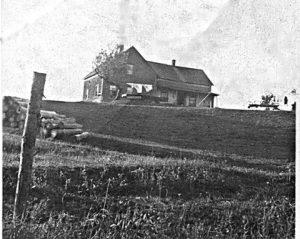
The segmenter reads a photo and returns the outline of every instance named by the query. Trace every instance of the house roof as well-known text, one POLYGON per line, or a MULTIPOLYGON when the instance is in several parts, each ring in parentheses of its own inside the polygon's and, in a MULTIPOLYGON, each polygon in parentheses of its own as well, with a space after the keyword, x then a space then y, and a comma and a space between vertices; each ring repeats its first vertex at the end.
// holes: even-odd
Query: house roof
POLYGON ((170 80, 162 79, 158 78, 160 79, 157 79, 157 86, 164 88, 168 88, 170 89, 184 91, 198 93, 203 93, 207 94, 209 91, 209 86, 206 86, 197 84, 193 84, 182 82, 178 82, 170 80))
MULTIPOLYGON (((160 84, 166 87, 181 90, 185 89, 188 91, 199 92, 200 89, 204 90, 206 86, 212 86, 213 84, 206 75, 203 70, 199 69, 185 67, 169 65, 150 61, 145 60, 143 56, 133 46, 126 50, 126 52, 136 52, 151 68, 156 74, 160 80, 160 84), (162 79, 167 80, 162 82, 162 79)), ((98 73, 94 70, 83 78, 85 80, 96 75, 98 73)), ((207 87, 205 91, 207 93, 207 87)))
POLYGON ((186 83, 200 85, 212 86, 213 84, 212 83, 202 69, 197 69, 191 68, 176 66, 159 63, 148 61, 148 62, 159 77, 160 78, 172 81, 173 82, 186 83))
POLYGON ((97 75, 97 74, 96 70, 93 70, 93 71, 88 74, 88 75, 84 77, 84 81, 85 80, 96 75, 97 75))

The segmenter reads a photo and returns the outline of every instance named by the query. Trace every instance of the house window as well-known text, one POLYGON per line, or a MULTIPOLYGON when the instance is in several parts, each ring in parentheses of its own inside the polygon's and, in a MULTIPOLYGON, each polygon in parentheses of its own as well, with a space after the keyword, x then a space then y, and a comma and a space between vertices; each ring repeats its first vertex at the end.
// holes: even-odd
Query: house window
POLYGON ((90 98, 89 97, 89 89, 86 89, 86 99, 90 98))
POLYGON ((101 83, 100 84, 96 84, 96 85, 95 88, 96 86, 95 92, 95 96, 101 96, 103 91, 103 78, 101 78, 101 83))
POLYGON ((96 84, 96 89, 95 94, 96 96, 100 95, 100 88, 99 84, 96 84))
POLYGON ((110 97, 115 97, 117 94, 117 87, 114 85, 110 85, 110 97))
POLYGON ((127 68, 127 73, 128 75, 132 75, 133 73, 133 65, 129 64, 127 64, 126 70, 127 68))
POLYGON ((161 97, 164 98, 168 98, 168 91, 166 90, 161 90, 161 97))
POLYGON ((131 86, 127 86, 127 94, 132 94, 133 90, 133 89, 131 86))
POLYGON ((189 96, 189 106, 195 106, 196 104, 196 98, 192 96, 189 96))

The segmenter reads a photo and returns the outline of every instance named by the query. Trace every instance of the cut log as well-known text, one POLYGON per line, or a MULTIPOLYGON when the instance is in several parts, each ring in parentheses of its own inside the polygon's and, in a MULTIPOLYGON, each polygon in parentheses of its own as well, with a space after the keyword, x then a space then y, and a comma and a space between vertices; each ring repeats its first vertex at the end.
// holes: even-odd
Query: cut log
POLYGON ((41 118, 41 124, 42 126, 46 126, 48 124, 58 123, 61 121, 57 121, 55 122, 54 120, 50 119, 41 118))
POLYGON ((60 115, 53 111, 41 111, 41 117, 47 119, 47 118, 54 119, 63 119, 67 117, 64 115, 60 115))
POLYGON ((18 128, 23 129, 24 127, 24 123, 26 116, 26 111, 27 109, 21 106, 19 103, 15 98, 7 96, 3 98, 3 125, 6 126, 15 128, 20 127, 18 128))
POLYGON ((40 113, 41 115, 45 114, 46 115, 58 115, 55 111, 51 111, 41 110, 40 113))
POLYGON ((24 121, 20 121, 19 123, 18 121, 18 128, 22 130, 24 129, 24 126, 25 122, 24 121))
POLYGON ((15 122, 15 117, 11 116, 9 119, 9 122, 12 122, 10 123, 15 122))
POLYGON ((76 122, 75 118, 65 118, 64 120, 63 118, 63 123, 66 124, 72 124, 76 123, 76 122))
POLYGON ((20 106, 20 109, 21 113, 25 114, 25 118, 27 113, 27 108, 22 106, 20 106))
POLYGON ((10 127, 15 128, 19 125, 15 122, 11 122, 10 125, 10 127))
POLYGON ((43 138, 47 138, 51 137, 51 130, 48 130, 44 128, 40 130, 41 137, 43 138))
POLYGON ((16 121, 18 122, 23 120, 25 120, 21 118, 21 114, 17 114, 15 118, 16 121))
POLYGON ((56 138, 66 136, 72 136, 83 132, 82 131, 81 129, 53 129, 51 132, 51 136, 52 138, 56 138))
POLYGON ((62 128, 65 129, 81 129, 83 126, 80 124, 75 123, 73 124, 63 124, 62 128))
POLYGON ((55 119, 47 118, 48 119, 42 118, 41 122, 45 124, 49 124, 47 123, 54 124, 58 124, 62 122, 63 124, 63 122, 64 121, 55 119))
POLYGON ((28 105, 28 102, 26 102, 18 101, 19 105, 24 108, 26 109, 28 105))
POLYGON ((21 107, 18 106, 18 108, 17 106, 15 110, 17 114, 20 114, 21 112, 21 107))
POLYGON ((77 141, 81 141, 81 140, 86 138, 90 135, 89 132, 82 132, 84 133, 75 135, 77 141))
POLYGON ((7 101, 8 105, 13 105, 15 103, 13 99, 10 97, 7 101))
POLYGON ((26 116, 26 114, 22 113, 20 115, 20 119, 23 120, 25 120, 26 116))
POLYGON ((60 120, 56 119, 46 118, 42 118, 41 123, 46 126, 49 124, 50 125, 54 125, 51 127, 52 126, 48 126, 48 128, 64 128, 71 129, 78 128, 82 128, 82 125, 77 123, 76 123, 75 119, 71 118, 61 119, 60 120))
POLYGON ((54 123, 47 122, 49 123, 46 123, 45 127, 49 130, 54 129, 63 129, 64 128, 64 124, 62 122, 56 123, 52 124, 54 123))
POLYGON ((3 107, 3 112, 7 112, 9 108, 8 108, 7 104, 4 104, 3 107))

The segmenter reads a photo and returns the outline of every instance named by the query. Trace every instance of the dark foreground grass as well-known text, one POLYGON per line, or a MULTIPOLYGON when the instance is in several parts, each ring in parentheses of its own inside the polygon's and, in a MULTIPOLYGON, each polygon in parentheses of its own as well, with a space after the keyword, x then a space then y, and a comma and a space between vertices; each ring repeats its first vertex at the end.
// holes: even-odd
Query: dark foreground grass
POLYGON ((125 154, 84 146, 38 140, 36 158, 34 164, 33 186, 30 197, 29 214, 14 229, 11 222, 17 174, 18 156, 20 148, 20 136, 4 134, 3 143, 4 148, 3 163, 3 237, 8 238, 13 234, 18 238, 293 238, 295 223, 294 180, 293 164, 280 160, 239 157, 222 157, 218 155, 201 155, 192 160, 173 158, 162 158, 125 154))

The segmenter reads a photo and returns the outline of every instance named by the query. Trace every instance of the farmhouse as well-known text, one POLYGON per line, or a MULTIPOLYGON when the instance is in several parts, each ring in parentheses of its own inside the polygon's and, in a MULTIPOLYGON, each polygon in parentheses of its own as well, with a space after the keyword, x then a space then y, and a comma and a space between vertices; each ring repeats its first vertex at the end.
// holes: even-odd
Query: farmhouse
POLYGON ((95 70, 83 78, 84 80, 83 101, 106 102, 110 102, 115 99, 117 92, 117 87, 114 82, 118 81, 118 86, 120 86, 123 96, 130 98, 138 98, 142 99, 151 97, 156 100, 170 104, 186 106, 191 106, 206 107, 210 108, 214 107, 214 100, 217 94, 211 92, 212 83, 203 70, 177 66, 175 60, 172 60, 172 64, 169 65, 145 60, 143 56, 132 45, 126 52, 128 56, 126 63, 126 74, 120 75, 113 81, 108 81, 99 76, 95 70))

